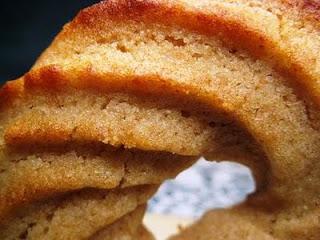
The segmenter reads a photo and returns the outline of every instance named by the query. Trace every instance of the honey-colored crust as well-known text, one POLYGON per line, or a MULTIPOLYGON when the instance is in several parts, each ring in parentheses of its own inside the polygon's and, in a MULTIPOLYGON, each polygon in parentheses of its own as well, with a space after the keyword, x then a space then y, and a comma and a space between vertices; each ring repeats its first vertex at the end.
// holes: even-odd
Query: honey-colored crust
POLYGON ((111 152, 104 148, 96 148, 89 146, 62 152, 49 151, 45 152, 33 152, 32 154, 18 153, 2 156, 0 180, 1 184, 0 197, 0 216, 3 218, 12 212, 15 208, 27 203, 48 197, 56 194, 85 188, 89 187, 93 188, 106 189, 120 188, 149 184, 161 184, 164 180, 175 177, 178 173, 190 166, 195 162, 195 158, 190 158, 161 153, 148 153, 120 150, 111 152), (99 150, 99 154, 95 153, 99 150))
POLYGON ((316 1, 244 0, 146 0, 113 0, 101 2, 81 11, 71 23, 67 24, 48 49, 42 54, 29 73, 17 81, 9 83, 1 90, 0 118, 2 129, 2 149, 36 148, 41 145, 46 148, 78 147, 85 143, 104 144, 116 147, 135 148, 141 151, 166 152, 183 156, 203 156, 216 160, 232 160, 244 163, 253 169, 258 188, 256 193, 244 204, 233 210, 223 213, 232 219, 233 215, 264 236, 277 239, 317 239, 320 231, 318 217, 320 174, 320 113, 320 63, 318 53, 320 49, 319 18, 319 5, 316 1))
POLYGON ((207 212, 201 219, 191 226, 186 228, 187 229, 182 229, 181 233, 177 235, 170 238, 170 240, 195 240, 193 239, 202 240, 225 240, 244 239, 249 240, 253 239, 266 240, 277 240, 268 234, 268 232, 263 232, 253 224, 247 221, 240 216, 235 213, 222 210, 217 210, 215 211, 207 212))
POLYGON ((146 227, 141 224, 145 212, 146 206, 145 204, 144 206, 140 206, 132 212, 121 218, 112 224, 103 229, 90 238, 90 240, 110 240, 119 239, 138 240, 142 239, 143 240, 150 240, 154 239, 153 235, 146 229, 146 227))
MULTIPOLYGON (((243 0, 231 1, 211 1, 205 0, 201 1, 187 0, 178 1, 174 0, 163 0, 159 1, 153 0, 142 1, 138 0, 115 0, 111 1, 104 1, 82 11, 78 15, 71 23, 65 27, 65 31, 59 35, 57 39, 62 40, 70 37, 67 28, 88 28, 95 29, 92 34, 100 38, 104 29, 94 26, 103 20, 111 25, 111 21, 123 21, 127 20, 140 21, 148 23, 158 23, 168 26, 178 26, 207 35, 218 35, 228 47, 245 48, 254 56, 270 60, 277 69, 289 75, 290 84, 297 86, 298 92, 302 88, 308 92, 307 96, 314 98, 319 105, 319 86, 318 75, 317 50, 320 45, 318 31, 320 26, 317 20, 319 16, 319 2, 308 0, 269 0, 259 1, 255 0, 247 1, 243 0), (304 44, 304 48, 299 47, 304 44)), ((45 58, 41 57, 36 65, 48 64, 48 55, 44 54, 45 58)))
POLYGON ((157 187, 152 185, 148 186, 142 186, 125 189, 120 189, 108 190, 86 189, 76 192, 66 194, 39 202, 35 202, 20 209, 14 217, 7 218, 0 226, 1 228, 0 239, 28 239, 32 240, 43 239, 59 239, 63 240, 68 239, 88 239, 93 236, 98 232, 114 223, 124 216, 137 209, 138 216, 131 214, 130 216, 134 221, 137 216, 139 223, 139 217, 140 211, 138 207, 146 202, 156 191, 157 187))

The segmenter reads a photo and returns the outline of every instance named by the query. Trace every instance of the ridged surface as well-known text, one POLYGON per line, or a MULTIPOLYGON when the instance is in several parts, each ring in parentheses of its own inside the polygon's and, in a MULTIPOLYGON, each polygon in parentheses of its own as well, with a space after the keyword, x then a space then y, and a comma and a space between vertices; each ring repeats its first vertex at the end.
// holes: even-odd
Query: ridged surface
POLYGON ((118 220, 112 224, 103 229, 94 236, 89 239, 92 240, 112 240, 116 239, 121 240, 121 239, 132 240, 151 240, 155 238, 149 233, 145 226, 144 227, 141 223, 146 209, 146 205, 145 205, 137 208, 137 209, 118 220))
POLYGON ((17 211, 14 217, 8 218, 1 226, 0 239, 87 239, 94 235, 99 231, 109 225, 112 224, 125 215, 135 210, 140 205, 145 203, 152 195, 157 188, 153 186, 145 186, 126 189, 109 191, 88 189, 58 197, 42 202, 36 202, 17 211))
MULTIPOLYGON (((319 118, 320 92, 320 61, 318 55, 320 48, 319 21, 319 5, 316 1, 236 0, 214 0, 208 1, 174 0, 114 0, 102 2, 80 12, 72 22, 66 25, 50 46, 41 56, 29 73, 19 80, 8 84, 1 90, 0 117, 3 138, 0 142, 2 149, 19 149, 23 146, 38 152, 40 147, 58 149, 78 149, 89 143, 136 149, 152 154, 167 154, 171 160, 202 156, 217 160, 232 160, 241 162, 252 168, 258 184, 258 190, 245 204, 225 213, 227 222, 234 217, 261 234, 260 239, 319 239, 320 132, 319 118)), ((208 239, 214 239, 223 236, 222 232, 214 231, 208 239)), ((236 228, 230 238, 237 236, 236 228)), ((95 149, 93 155, 98 155, 95 149)))

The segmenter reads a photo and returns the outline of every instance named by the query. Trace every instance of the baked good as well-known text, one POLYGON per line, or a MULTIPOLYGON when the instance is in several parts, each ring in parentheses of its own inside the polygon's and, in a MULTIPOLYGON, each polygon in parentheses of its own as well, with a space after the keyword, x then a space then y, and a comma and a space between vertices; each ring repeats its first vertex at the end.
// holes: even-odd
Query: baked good
POLYGON ((240 239, 253 240, 257 239, 262 240, 275 240, 275 238, 257 228, 253 223, 247 221, 240 216, 232 212, 227 211, 223 210, 216 210, 207 212, 199 221, 187 228, 182 230, 182 232, 176 236, 170 237, 170 240, 195 240, 193 239, 202 240, 229 240, 240 239))
POLYGON ((33 203, 19 208, 13 216, 8 218, 1 223, 0 239, 4 239, 62 239, 87 239, 93 236, 102 229, 112 224, 125 215, 133 211, 140 205, 145 203, 154 193, 157 188, 151 185, 149 186, 141 186, 124 189, 106 190, 86 189, 76 192, 64 194, 63 195, 33 203))
POLYGON ((320 42, 318 14, 319 4, 315 1, 267 0, 200 0, 110 0, 99 3, 80 12, 74 20, 66 26, 27 74, 21 79, 5 86, 1 93, 0 120, 5 113, 6 129, 2 132, 5 145, 16 148, 23 146, 64 146, 92 142, 96 144, 108 144, 115 147, 134 148, 144 151, 165 152, 182 156, 204 156, 209 159, 238 161, 252 168, 257 184, 257 191, 242 205, 225 213, 228 221, 233 215, 262 234, 278 239, 318 239, 320 234, 319 223, 319 184, 320 168, 318 159, 320 155, 319 112, 319 56, 320 42))
POLYGON ((154 239, 151 233, 149 233, 147 229, 141 223, 146 209, 146 205, 144 205, 137 208, 137 209, 118 220, 112 224, 103 229, 89 239, 92 240, 111 240, 115 239, 120 240, 136 240, 141 239, 150 240, 154 239))
MULTIPOLYGON (((145 152, 134 150, 129 150, 87 143, 78 145, 60 146, 49 145, 37 146, 27 145, 17 146, 2 144, 1 149, 1 172, 0 176, 1 186, 0 193, 1 239, 78 239, 90 236, 103 227, 115 233, 115 226, 109 229, 109 225, 124 225, 123 221, 117 220, 121 223, 112 223, 125 214, 133 210, 133 201, 139 198, 138 204, 145 203, 152 195, 149 187, 140 187, 139 192, 134 194, 125 188, 147 184, 159 184, 168 178, 174 177, 177 173, 191 165, 195 161, 195 157, 184 157, 167 153, 145 152), (105 190, 84 190, 89 187, 99 189, 117 189, 110 194, 105 190), (77 212, 75 218, 80 218, 80 222, 71 217, 73 212, 77 212), (86 231, 78 231, 79 226, 86 231), (52 215, 60 217, 52 219, 52 215), (120 192, 117 196, 114 192, 120 192), (91 209, 87 206, 91 204, 91 209), (99 215, 95 213, 101 211, 99 215)), ((148 239, 152 239, 139 221, 135 230, 148 239)), ((130 230, 123 228, 124 233, 118 232, 114 239, 130 230)), ((3 130, 7 129, 4 123, 3 130)))
POLYGON ((136 234, 136 239, 147 240, 153 240, 155 239, 153 235, 145 226, 141 225, 136 234))
POLYGON ((78 146, 75 148, 51 148, 23 151, 20 148, 16 149, 5 149, 6 153, 2 152, 0 165, 2 170, 0 174, 0 217, 4 219, 11 210, 23 204, 49 197, 56 194, 88 188, 112 189, 118 187, 122 188, 127 187, 148 184, 161 184, 165 179, 172 178, 182 170, 190 166, 196 160, 193 158, 189 158, 163 153, 148 153, 139 151, 118 149, 102 146, 98 146, 89 144, 85 146, 78 146))

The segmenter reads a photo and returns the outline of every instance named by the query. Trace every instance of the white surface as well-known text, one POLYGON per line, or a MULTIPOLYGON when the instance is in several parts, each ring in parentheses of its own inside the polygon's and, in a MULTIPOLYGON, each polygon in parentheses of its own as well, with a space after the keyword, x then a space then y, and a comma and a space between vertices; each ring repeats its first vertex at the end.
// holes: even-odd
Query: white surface
POLYGON ((143 221, 145 225, 154 235, 156 239, 157 240, 165 240, 170 236, 171 236, 179 232, 179 228, 187 226, 193 222, 193 218, 182 218, 174 216, 166 216, 158 214, 146 214, 143 221))
POLYGON ((209 162, 202 159, 190 168, 179 174, 175 180, 170 180, 161 185, 157 193, 149 202, 148 209, 149 213, 153 213, 167 215, 173 215, 183 217, 199 217, 205 212, 210 209, 217 208, 222 208, 229 207, 244 200, 248 194, 254 192, 255 186, 253 178, 249 169, 242 165, 229 162, 223 162, 219 163, 215 162, 209 162))

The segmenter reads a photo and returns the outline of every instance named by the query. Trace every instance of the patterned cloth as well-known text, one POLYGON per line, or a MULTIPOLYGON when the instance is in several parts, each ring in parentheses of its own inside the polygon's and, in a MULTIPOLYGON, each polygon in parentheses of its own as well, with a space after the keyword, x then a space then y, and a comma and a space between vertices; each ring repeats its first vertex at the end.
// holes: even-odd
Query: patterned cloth
POLYGON ((246 167, 239 164, 228 162, 224 162, 218 163, 205 161, 204 159, 200 159, 197 163, 187 170, 178 175, 178 177, 174 180, 168 180, 162 185, 155 196, 150 200, 148 210, 152 213, 166 214, 175 215, 183 217, 200 217, 206 210, 214 208, 222 208, 229 207, 244 200, 248 194, 254 192, 255 188, 254 180, 250 170, 246 167))

